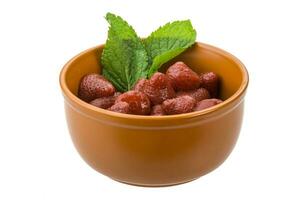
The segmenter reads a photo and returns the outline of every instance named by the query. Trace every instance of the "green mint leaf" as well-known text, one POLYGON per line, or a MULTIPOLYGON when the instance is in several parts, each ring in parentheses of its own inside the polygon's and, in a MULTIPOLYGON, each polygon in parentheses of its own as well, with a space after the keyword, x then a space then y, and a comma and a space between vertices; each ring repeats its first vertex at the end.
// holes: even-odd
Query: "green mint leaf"
POLYGON ((147 38, 146 38, 144 42, 146 50, 148 54, 150 63, 150 67, 148 71, 148 77, 149 77, 158 70, 161 66, 163 64, 175 57, 181 53, 195 42, 196 38, 196 32, 193 28, 190 20, 185 20, 183 21, 177 21, 170 23, 168 23, 155 31, 147 38))
POLYGON ((111 13, 107 13, 106 19, 110 25, 108 33, 108 37, 104 48, 102 54, 101 59, 101 63, 103 67, 102 74, 110 81, 111 81, 118 90, 124 92, 130 90, 137 80, 143 77, 147 77, 148 68, 148 58, 147 53, 143 44, 141 40, 137 35, 133 28, 125 21, 122 18, 111 13))

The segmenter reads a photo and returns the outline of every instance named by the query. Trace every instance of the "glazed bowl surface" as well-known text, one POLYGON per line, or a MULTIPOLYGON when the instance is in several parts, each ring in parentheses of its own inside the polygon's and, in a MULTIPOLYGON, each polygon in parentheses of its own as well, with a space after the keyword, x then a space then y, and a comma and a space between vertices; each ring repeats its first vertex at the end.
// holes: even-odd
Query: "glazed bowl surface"
POLYGON ((218 167, 230 154, 237 140, 242 123, 244 102, 248 81, 248 72, 242 63, 232 55, 218 48, 202 43, 196 43, 195 45, 162 67, 162 72, 175 61, 182 61, 198 73, 209 71, 215 72, 220 78, 220 96, 224 102, 206 110, 183 114, 167 116, 142 116, 117 113, 95 107, 81 100, 77 96, 78 85, 82 77, 89 73, 101 73, 100 57, 104 44, 87 50, 74 57, 63 68, 60 75, 60 84, 65 102, 65 110, 68 127, 73 142, 81 157, 93 168, 99 172, 111 178, 125 183, 143 186, 164 186, 178 184, 190 181, 204 175, 218 167))

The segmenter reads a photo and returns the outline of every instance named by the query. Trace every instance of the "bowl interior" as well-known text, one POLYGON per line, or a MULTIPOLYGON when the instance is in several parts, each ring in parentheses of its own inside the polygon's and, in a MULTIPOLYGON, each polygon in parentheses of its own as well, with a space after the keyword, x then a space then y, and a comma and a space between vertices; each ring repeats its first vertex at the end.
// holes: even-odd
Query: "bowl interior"
MULTIPOLYGON (((241 63, 234 57, 228 53, 212 46, 201 43, 197 43, 186 51, 169 62, 164 65, 161 69, 161 71, 165 71, 168 66, 177 61, 182 61, 186 63, 192 69, 199 74, 203 72, 211 71, 216 73, 220 78, 220 98, 225 100, 234 94, 240 87, 245 79, 245 70, 241 63)), ((80 81, 83 76, 89 73, 98 73, 101 71, 100 58, 101 52, 102 54, 103 45, 87 50, 72 59, 66 69, 65 74, 65 81, 68 88, 74 95, 77 95, 78 86, 80 81)))

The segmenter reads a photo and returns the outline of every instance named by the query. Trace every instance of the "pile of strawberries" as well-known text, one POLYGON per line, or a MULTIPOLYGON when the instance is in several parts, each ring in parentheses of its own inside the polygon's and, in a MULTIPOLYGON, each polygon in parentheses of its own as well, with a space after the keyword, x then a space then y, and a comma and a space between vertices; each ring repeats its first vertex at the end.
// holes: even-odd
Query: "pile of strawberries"
POLYGON ((169 67, 165 74, 163 73, 157 72, 149 79, 140 79, 135 85, 132 90, 124 93, 117 92, 114 86, 102 76, 98 74, 89 74, 83 77, 80 83, 78 91, 78 95, 82 100, 100 108, 107 109, 111 111, 122 113, 140 115, 154 115, 158 116, 179 114, 202 110, 218 104, 222 102, 222 100, 216 98, 218 94, 219 77, 215 73, 211 72, 203 73, 199 75, 190 69, 187 65, 182 62, 177 62, 169 67))

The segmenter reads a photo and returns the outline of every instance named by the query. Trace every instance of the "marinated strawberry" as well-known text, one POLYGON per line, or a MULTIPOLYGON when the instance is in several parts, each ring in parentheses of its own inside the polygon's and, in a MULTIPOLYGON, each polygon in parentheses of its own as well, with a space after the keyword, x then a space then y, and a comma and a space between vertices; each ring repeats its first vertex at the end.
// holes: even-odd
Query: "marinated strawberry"
POLYGON ((117 97, 121 94, 120 92, 116 92, 113 96, 105 97, 98 98, 90 102, 90 104, 100 108, 106 109, 110 107, 114 104, 117 97))
POLYGON ((187 95, 194 98, 196 101, 200 101, 205 99, 209 99, 210 98, 210 94, 209 94, 208 90, 207 90, 204 88, 199 88, 199 89, 187 91, 180 91, 176 93, 176 95, 177 97, 187 95))
POLYGON ((124 102, 119 102, 115 104, 109 108, 108 109, 108 110, 120 113, 129 114, 130 112, 130 107, 128 103, 124 102))
POLYGON ((144 92, 146 87, 149 85, 149 80, 143 78, 143 79, 138 80, 138 82, 134 85, 133 90, 140 91, 140 92, 144 92))
POLYGON ((150 115, 155 116, 160 116, 165 115, 165 113, 162 107, 162 105, 158 104, 159 105, 155 105, 152 107, 150 115))
POLYGON ((171 115, 176 114, 180 114, 185 113, 192 112, 194 107, 196 103, 196 101, 195 99, 191 97, 186 95, 187 96, 181 96, 176 98, 165 100, 162 105, 162 107, 166 114, 171 115))
POLYGON ((137 91, 130 91, 126 92, 117 97, 115 103, 124 102, 128 103, 129 105, 129 112, 132 114, 141 115, 145 115, 149 114, 151 109, 150 106, 150 101, 146 95, 141 92, 137 91))
POLYGON ((206 88, 209 92, 212 98, 213 96, 213 98, 217 97, 218 93, 218 89, 219 79, 217 75, 213 72, 209 72, 205 73, 202 73, 200 76, 201 83, 201 87, 206 88))
POLYGON ((153 74, 149 81, 144 81, 146 80, 139 81, 137 87, 136 85, 137 90, 146 94, 150 100, 153 105, 161 104, 164 100, 172 98, 176 97, 175 96, 175 92, 168 77, 164 74, 159 72, 155 72, 157 73, 153 74))
POLYGON ((98 74, 89 74, 83 77, 80 83, 78 91, 78 96, 83 100, 97 107, 110 110, 115 112, 139 115, 144 115, 159 116, 185 113, 202 110, 218 104, 222 102, 222 100, 216 98, 218 92, 219 78, 215 73, 211 72, 202 73, 199 76, 186 65, 182 62, 177 62, 168 68, 166 74, 159 72, 154 73, 149 80, 144 78, 140 79, 132 88, 133 90, 124 93, 116 92, 114 86, 102 76, 98 74))
POLYGON ((115 93, 115 89, 113 85, 101 75, 93 73, 94 74, 89 74, 83 77, 81 81, 79 86, 78 93, 79 98, 87 102, 89 102, 93 100, 98 98, 111 96, 115 93))
POLYGON ((173 88, 178 91, 179 90, 191 90, 199 88, 200 84, 200 79, 197 73, 196 73, 188 67, 185 63, 181 62, 176 62, 176 63, 169 67, 166 73, 167 77, 168 76, 172 83, 173 88))
POLYGON ((207 108, 211 107, 223 102, 222 100, 218 99, 207 99, 203 100, 197 103, 194 109, 194 111, 198 111, 203 110, 207 108))

